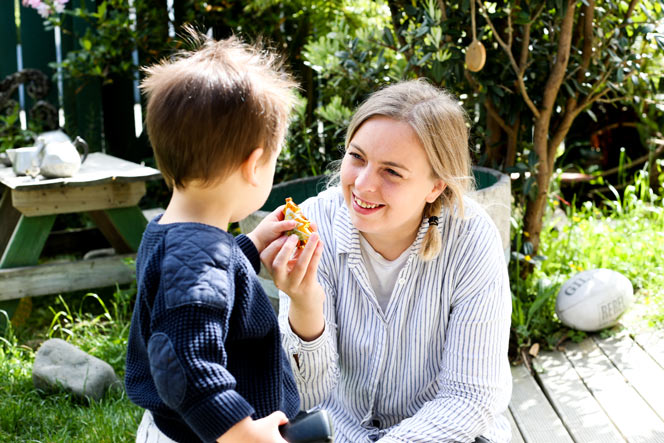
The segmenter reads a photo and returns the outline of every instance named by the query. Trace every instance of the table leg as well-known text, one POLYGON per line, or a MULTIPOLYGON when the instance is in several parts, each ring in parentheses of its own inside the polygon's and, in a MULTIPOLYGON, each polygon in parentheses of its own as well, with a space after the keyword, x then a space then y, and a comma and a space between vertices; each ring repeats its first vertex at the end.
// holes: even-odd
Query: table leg
MULTIPOLYGON (((33 265, 37 263, 47 238, 53 226, 56 215, 50 215, 30 217, 21 214, 0 258, 0 269, 33 265)), ((8 317, 11 319, 19 303, 18 299, 0 303, 0 309, 7 311, 8 317)), ((6 325, 4 317, 0 317, 0 332, 4 330, 6 325)))
POLYGON ((88 212, 93 221, 118 253, 137 252, 143 233, 147 225, 147 221, 141 210, 136 206, 131 207, 110 209, 99 211, 92 211, 88 212))

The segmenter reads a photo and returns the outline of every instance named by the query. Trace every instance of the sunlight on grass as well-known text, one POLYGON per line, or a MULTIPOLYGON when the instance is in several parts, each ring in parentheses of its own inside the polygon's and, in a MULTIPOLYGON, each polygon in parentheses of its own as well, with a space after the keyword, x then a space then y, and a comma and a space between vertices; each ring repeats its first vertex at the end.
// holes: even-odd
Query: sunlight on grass
MULTIPOLYGON (((135 433, 143 411, 132 403, 123 392, 109 392, 101 401, 88 401, 75 398, 66 393, 45 394, 35 389, 32 380, 32 368, 35 352, 32 348, 20 344, 13 331, 9 331, 8 337, 0 339, 0 377, 3 381, 0 385, 0 442, 129 442, 135 440, 135 433)), ((120 378, 124 377, 124 363, 130 318, 131 300, 136 290, 116 290, 109 307, 97 294, 89 294, 83 297, 77 310, 72 310, 62 297, 57 298, 56 305, 59 310, 50 307, 53 319, 48 330, 43 332, 44 339, 54 337, 65 339, 89 353, 111 364, 120 378), (86 311, 94 302, 101 308, 102 314, 93 315, 86 311)))
POLYGON ((664 325, 664 211, 661 198, 650 191, 646 182, 637 180, 636 184, 627 188, 622 198, 606 199, 601 209, 589 202, 585 202, 579 211, 567 210, 568 223, 561 230, 550 224, 543 233, 541 254, 548 257, 536 272, 538 276, 555 275, 567 278, 577 272, 595 268, 608 268, 622 273, 632 282, 635 292, 635 304, 621 320, 623 325, 636 330, 664 325))

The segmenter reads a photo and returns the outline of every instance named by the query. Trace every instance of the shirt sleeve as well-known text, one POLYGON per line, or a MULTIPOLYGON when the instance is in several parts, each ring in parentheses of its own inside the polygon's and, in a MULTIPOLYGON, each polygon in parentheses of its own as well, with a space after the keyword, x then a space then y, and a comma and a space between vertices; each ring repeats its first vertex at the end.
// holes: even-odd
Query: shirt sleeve
POLYGON ((183 305, 169 310, 167 314, 156 320, 152 335, 148 343, 148 354, 151 372, 158 392, 164 403, 179 414, 203 441, 214 441, 231 427, 244 418, 253 414, 255 409, 235 390, 236 383, 235 379, 226 368, 227 362, 227 355, 224 347, 225 327, 223 323, 224 313, 215 307, 200 305, 183 305))
POLYGON ((309 409, 323 402, 329 395, 338 382, 339 376, 336 330, 334 311, 334 293, 332 287, 319 270, 318 278, 325 291, 326 297, 324 306, 325 324, 324 330, 321 336, 309 342, 303 340, 292 330, 288 317, 290 302, 288 295, 279 291, 279 322, 282 335, 282 345, 290 361, 300 397, 301 407, 305 409, 309 409))

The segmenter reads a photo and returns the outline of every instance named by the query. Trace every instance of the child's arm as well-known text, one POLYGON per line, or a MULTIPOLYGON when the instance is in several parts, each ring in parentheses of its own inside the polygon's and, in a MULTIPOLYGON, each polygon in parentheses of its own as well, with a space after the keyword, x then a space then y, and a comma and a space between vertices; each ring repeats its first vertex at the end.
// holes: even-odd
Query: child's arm
POLYGON ((284 220, 283 210, 286 205, 281 205, 261 221, 251 233, 247 234, 247 236, 253 243, 258 251, 259 254, 271 243, 287 231, 295 228, 298 223, 294 220, 284 220))
POLYGON ((252 442, 271 442, 284 443, 287 441, 282 438, 278 426, 288 422, 287 418, 283 412, 277 411, 266 417, 256 420, 252 420, 251 417, 247 417, 234 425, 230 429, 217 439, 217 443, 252 442))

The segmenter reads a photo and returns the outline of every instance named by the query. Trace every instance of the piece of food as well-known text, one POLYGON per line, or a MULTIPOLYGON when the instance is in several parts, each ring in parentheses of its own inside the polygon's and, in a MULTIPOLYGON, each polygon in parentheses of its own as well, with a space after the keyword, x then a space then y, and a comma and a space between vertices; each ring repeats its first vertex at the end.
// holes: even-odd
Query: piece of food
POLYGON ((283 211, 285 220, 294 220, 298 222, 297 226, 292 230, 289 231, 285 234, 289 235, 293 234, 297 235, 299 239, 297 247, 303 249, 312 233, 310 226, 310 222, 303 214, 299 206, 292 201, 292 198, 288 197, 286 200, 286 206, 283 211))

